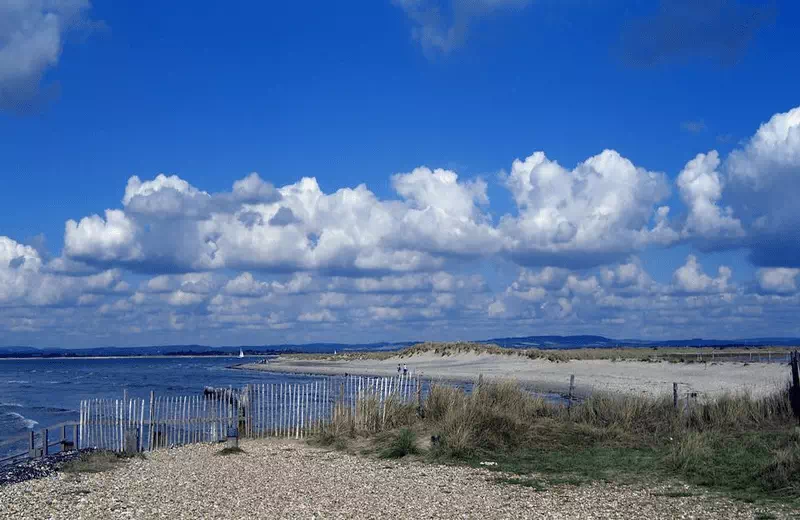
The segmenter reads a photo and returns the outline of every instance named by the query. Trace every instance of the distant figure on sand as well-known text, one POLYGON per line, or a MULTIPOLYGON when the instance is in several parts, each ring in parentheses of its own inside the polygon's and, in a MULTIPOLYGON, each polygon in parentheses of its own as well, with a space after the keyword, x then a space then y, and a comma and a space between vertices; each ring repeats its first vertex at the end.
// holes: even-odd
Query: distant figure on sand
POLYGON ((407 375, 408 369, 407 365, 404 364, 403 367, 403 375, 407 375))
POLYGON ((398 364, 397 371, 398 375, 400 375, 401 371, 401 366, 402 365, 398 364))

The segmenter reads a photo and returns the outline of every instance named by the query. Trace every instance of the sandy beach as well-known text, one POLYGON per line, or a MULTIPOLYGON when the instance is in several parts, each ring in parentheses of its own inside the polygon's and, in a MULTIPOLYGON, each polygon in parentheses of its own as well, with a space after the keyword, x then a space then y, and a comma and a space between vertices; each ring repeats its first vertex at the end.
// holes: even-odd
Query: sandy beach
MULTIPOLYGON (((310 447, 300 442, 265 440, 241 442, 245 454, 218 457, 219 445, 195 445, 152 453, 101 473, 59 474, 49 477, 0 487, 0 519, 63 519, 172 518, 176 519, 367 518, 407 519, 426 518, 485 518, 612 519, 635 518, 662 519, 676 518, 753 519, 758 508, 750 504, 732 501, 697 489, 679 488, 688 492, 678 495, 670 494, 666 484, 623 486, 600 482, 580 486, 560 485, 541 490, 495 482, 499 474, 484 469, 426 464, 421 462, 380 460, 310 447)), ((770 519, 784 516, 780 509, 770 519)))
POLYGON ((280 357, 265 364, 243 364, 236 368, 279 372, 336 375, 346 374, 379 376, 396 375, 398 364, 406 364, 411 373, 427 378, 457 381, 475 381, 481 373, 487 378, 511 378, 544 392, 567 392, 570 376, 575 374, 576 390, 579 395, 586 395, 596 390, 654 395, 672 392, 672 382, 678 382, 681 396, 693 392, 703 395, 715 395, 726 392, 746 391, 759 395, 773 391, 788 380, 789 369, 781 363, 760 363, 746 364, 738 362, 684 363, 599 360, 571 360, 567 362, 555 362, 544 359, 529 359, 525 357, 482 353, 462 353, 443 356, 432 352, 403 358, 342 360, 310 360, 287 357, 280 357))

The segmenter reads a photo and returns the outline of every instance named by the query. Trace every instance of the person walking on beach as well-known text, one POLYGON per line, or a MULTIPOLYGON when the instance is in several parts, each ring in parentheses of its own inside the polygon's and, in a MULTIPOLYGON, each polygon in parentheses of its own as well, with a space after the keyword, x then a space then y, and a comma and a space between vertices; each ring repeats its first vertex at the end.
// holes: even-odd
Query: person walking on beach
POLYGON ((398 375, 402 374, 401 373, 401 364, 398 364, 397 371, 398 375))
POLYGON ((403 367, 403 375, 407 375, 408 369, 407 365, 404 364, 403 367))

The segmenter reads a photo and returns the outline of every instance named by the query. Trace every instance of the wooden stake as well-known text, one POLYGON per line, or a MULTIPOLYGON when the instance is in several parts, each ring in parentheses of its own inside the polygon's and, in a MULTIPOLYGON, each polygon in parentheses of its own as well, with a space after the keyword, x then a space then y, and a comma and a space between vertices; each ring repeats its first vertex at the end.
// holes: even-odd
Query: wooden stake
POLYGON ((127 417, 128 419, 127 413, 126 415, 128 404, 128 393, 127 388, 123 388, 123 403, 122 407, 123 409, 123 414, 125 414, 122 418, 123 423, 127 422, 127 417))
POLYGON ((574 392, 575 386, 574 381, 575 383, 575 378, 574 374, 570 376, 569 394, 568 399, 568 408, 571 408, 574 392))
POLYGON ((674 409, 676 409, 677 411, 678 405, 678 384, 677 382, 673 382, 673 403, 674 409))
POLYGON ((138 449, 139 452, 143 452, 144 450, 144 399, 141 399, 140 402, 139 430, 139 434, 138 449))
POLYGON ((301 388, 300 384, 296 384, 295 387, 296 414, 295 417, 295 438, 299 440, 302 415, 301 414, 301 405, 302 399, 300 394, 301 388))
POLYGON ((153 431, 154 408, 154 391, 150 391, 149 396, 149 403, 148 422, 149 426, 148 431, 148 436, 147 449, 152 451, 153 447, 154 429, 153 431))

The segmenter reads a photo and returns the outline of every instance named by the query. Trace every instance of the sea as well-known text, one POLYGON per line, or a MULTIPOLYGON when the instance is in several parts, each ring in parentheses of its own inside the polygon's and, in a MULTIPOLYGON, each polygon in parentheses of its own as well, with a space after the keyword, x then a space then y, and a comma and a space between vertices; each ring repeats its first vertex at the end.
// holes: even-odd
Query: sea
POLYGON ((12 360, 0 358, 0 460, 10 455, 26 450, 29 432, 68 422, 78 422, 80 400, 94 398, 121 398, 126 389, 129 396, 147 398, 152 390, 160 396, 199 395, 206 386, 219 387, 241 387, 247 384, 276 383, 305 383, 320 380, 326 376, 301 375, 237 370, 228 367, 244 362, 255 362, 264 358, 213 357, 120 358, 106 359, 66 358, 12 360))

